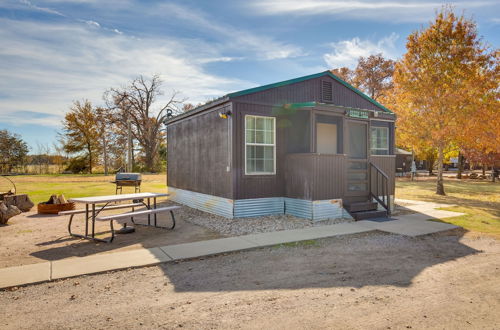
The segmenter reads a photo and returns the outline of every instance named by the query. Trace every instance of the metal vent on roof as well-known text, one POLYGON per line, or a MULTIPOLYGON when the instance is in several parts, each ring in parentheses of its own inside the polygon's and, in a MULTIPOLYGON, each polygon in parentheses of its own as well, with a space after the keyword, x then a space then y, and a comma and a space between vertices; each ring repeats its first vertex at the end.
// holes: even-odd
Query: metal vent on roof
POLYGON ((322 81, 321 87, 322 97, 322 101, 328 102, 332 102, 333 100, 332 82, 328 81, 322 81))

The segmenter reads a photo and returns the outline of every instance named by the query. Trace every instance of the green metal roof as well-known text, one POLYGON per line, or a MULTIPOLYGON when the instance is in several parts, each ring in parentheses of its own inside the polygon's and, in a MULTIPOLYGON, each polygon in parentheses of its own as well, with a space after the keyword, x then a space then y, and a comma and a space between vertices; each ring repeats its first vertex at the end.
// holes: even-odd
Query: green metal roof
POLYGON ((319 73, 296 78, 288 80, 266 85, 235 92, 225 95, 230 98, 246 95, 262 91, 273 88, 280 87, 304 81, 311 79, 318 78, 324 76, 328 76, 340 83, 362 97, 383 110, 390 113, 394 113, 393 112, 348 83, 333 74, 329 71, 325 71, 319 73))

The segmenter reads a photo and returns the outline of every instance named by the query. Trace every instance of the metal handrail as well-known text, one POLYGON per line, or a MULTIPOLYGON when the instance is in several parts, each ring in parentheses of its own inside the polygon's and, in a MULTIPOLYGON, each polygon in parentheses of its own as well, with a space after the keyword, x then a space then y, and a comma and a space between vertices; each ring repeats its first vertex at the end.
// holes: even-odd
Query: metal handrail
POLYGON ((371 176, 369 182, 370 186, 370 192, 371 196, 383 206, 386 210, 388 215, 390 214, 390 200, 389 183, 389 179, 386 173, 385 173, 377 166, 369 161, 370 167, 370 177, 372 173, 372 168, 376 170, 376 174, 375 178, 376 184, 376 191, 374 194, 372 183, 372 178, 371 176), (381 182, 379 184, 379 178, 381 178, 381 182), (382 199, 378 198, 382 195, 382 199), (380 193, 380 187, 382 191, 380 193))

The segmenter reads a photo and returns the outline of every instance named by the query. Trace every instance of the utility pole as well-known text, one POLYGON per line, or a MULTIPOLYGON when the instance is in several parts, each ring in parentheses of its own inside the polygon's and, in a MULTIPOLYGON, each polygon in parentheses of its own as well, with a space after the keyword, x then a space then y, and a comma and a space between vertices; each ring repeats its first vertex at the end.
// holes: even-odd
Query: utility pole
POLYGON ((127 135, 128 139, 127 148, 127 172, 129 173, 133 171, 132 164, 133 166, 133 156, 132 151, 133 147, 132 140, 132 124, 130 119, 128 119, 127 122, 127 135))

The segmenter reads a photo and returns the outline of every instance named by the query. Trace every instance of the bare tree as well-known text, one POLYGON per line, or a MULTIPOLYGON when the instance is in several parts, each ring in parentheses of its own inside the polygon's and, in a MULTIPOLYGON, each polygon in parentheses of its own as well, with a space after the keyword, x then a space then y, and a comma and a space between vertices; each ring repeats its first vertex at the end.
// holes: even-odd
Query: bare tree
POLYGON ((183 100, 177 99, 178 93, 174 91, 169 100, 164 104, 160 106, 155 106, 158 97, 162 95, 161 87, 162 81, 158 75, 154 75, 150 78, 140 76, 132 81, 128 87, 120 88, 112 88, 105 93, 104 98, 108 107, 115 115, 115 122, 125 130, 128 120, 131 120, 133 127, 132 132, 133 136, 138 142, 143 152, 146 170, 152 172, 156 171, 160 141, 162 136, 161 126, 167 115, 167 109, 171 109, 178 113, 182 112, 177 108, 182 104, 183 100))

